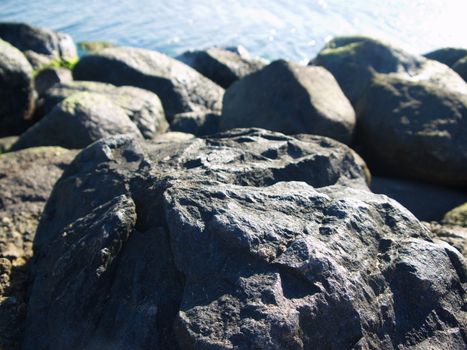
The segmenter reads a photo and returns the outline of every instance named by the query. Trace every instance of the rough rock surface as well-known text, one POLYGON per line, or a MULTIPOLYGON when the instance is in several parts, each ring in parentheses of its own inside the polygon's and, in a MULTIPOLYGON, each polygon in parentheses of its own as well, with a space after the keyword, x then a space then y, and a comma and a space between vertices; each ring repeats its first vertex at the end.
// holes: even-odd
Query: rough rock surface
POLYGON ((190 66, 222 87, 227 88, 233 83, 247 75, 252 73, 266 66, 263 61, 251 58, 247 58, 229 50, 215 47, 204 50, 188 51, 175 58, 190 66))
POLYGON ((224 90, 219 86, 190 67, 161 53, 149 50, 125 47, 103 49, 95 54, 83 57, 74 68, 73 74, 75 79, 107 82, 118 86, 127 85, 139 87, 156 93, 161 100, 169 122, 175 114, 203 109, 220 111, 224 90))
POLYGON ((52 87, 53 85, 63 83, 68 83, 73 80, 71 71, 69 69, 57 67, 53 67, 49 68, 43 69, 38 72, 35 78, 35 88, 38 94, 41 95, 48 89, 52 87))
POLYGON ((73 95, 65 99, 54 108, 51 112, 21 135, 17 142, 12 146, 11 150, 18 150, 30 147, 45 146, 59 146, 71 149, 78 149, 83 148, 95 141, 108 136, 120 134, 131 134, 137 137, 143 137, 134 123, 130 120, 125 111, 115 104, 109 99, 103 95, 84 92, 73 95))
POLYGON ((328 136, 345 143, 350 143, 355 122, 355 113, 349 102, 340 89, 336 81, 330 73, 321 67, 306 67, 290 62, 280 60, 272 63, 261 70, 249 75, 233 84, 226 92, 224 96, 221 123, 222 130, 238 127, 260 127, 289 134, 306 133, 328 136))
MULTIPOLYGON (((63 61, 75 61, 78 57, 76 47, 73 40, 69 35, 44 28, 35 27, 24 23, 0 23, 0 38, 10 43, 23 52, 32 52, 50 61, 62 60, 63 61)), ((31 61, 31 63, 38 62, 37 59, 31 61)))
POLYGON ((12 145, 18 140, 18 136, 10 136, 6 137, 0 138, 0 154, 7 152, 8 152, 12 145))
POLYGON ((447 244, 430 242, 430 232, 410 213, 396 202, 367 190, 362 169, 350 149, 332 140, 317 136, 300 139, 262 130, 233 130, 224 134, 178 143, 137 142, 126 136, 118 136, 96 142, 78 155, 57 184, 43 216, 35 240, 36 263, 23 348, 30 349, 262 349, 430 348, 461 349, 465 347, 462 289, 467 273, 460 253, 447 244))
POLYGON ((462 226, 467 228, 467 202, 460 205, 458 206, 446 213, 443 219, 444 224, 457 225, 462 226))
POLYGON ((353 105, 356 104, 376 73, 386 74, 391 73, 397 74, 402 78, 430 81, 441 86, 447 86, 450 90, 462 89, 465 84, 453 70, 438 62, 416 55, 411 54, 387 43, 367 37, 352 36, 350 37, 339 37, 332 40, 321 50, 317 57, 310 62, 311 65, 323 66, 333 74, 345 94, 353 105))
POLYGON ((438 239, 448 243, 454 247, 463 255, 465 260, 467 257, 467 227, 464 227, 457 225, 446 224, 437 222, 425 222, 425 223, 431 231, 434 237, 438 239))
POLYGON ((456 62, 453 66, 453 70, 457 73, 467 82, 467 56, 465 56, 465 57, 456 62))
POLYGON ((441 48, 428 53, 423 55, 425 57, 440 62, 447 65, 447 66, 452 67, 456 62, 465 57, 467 57, 467 50, 460 48, 441 48))
POLYGON ((189 133, 193 134, 197 136, 203 136, 213 134, 219 132, 220 122, 221 117, 220 114, 210 112, 202 111, 196 112, 188 112, 177 114, 174 117, 171 124, 170 129, 174 131, 189 133))
POLYGON ((84 92, 97 93, 107 97, 115 104, 124 110, 128 116, 136 125, 145 138, 151 138, 158 134, 165 132, 169 126, 160 100, 156 94, 146 90, 130 86, 116 87, 110 84, 86 81, 75 81, 62 84, 58 84, 44 92, 38 102, 40 117, 48 113, 59 103, 66 98, 78 92, 84 92))
POLYGON ((461 86, 455 89, 428 80, 408 79, 395 75, 381 74, 375 76, 356 107, 358 117, 355 137, 360 153, 368 163, 372 171, 387 176, 397 176, 456 186, 467 186, 467 86, 463 81, 461 86))
POLYGON ((7 42, 0 40, 0 133, 0 137, 13 135, 19 133, 24 130, 27 118, 32 114, 34 106, 35 93, 31 66, 21 52, 7 42))
POLYGON ((440 221, 447 211, 467 201, 467 192, 456 189, 424 183, 422 182, 373 176, 371 180, 371 190, 375 193, 384 194, 394 199, 412 212, 419 220, 428 221, 440 221))
POLYGON ((76 154, 76 152, 56 147, 41 147, 0 155, 0 309, 0 348, 11 350, 18 349, 22 338, 23 324, 27 307, 27 297, 28 261, 32 254, 32 243, 37 225, 44 205, 50 193, 55 182, 60 176, 63 170, 76 154))

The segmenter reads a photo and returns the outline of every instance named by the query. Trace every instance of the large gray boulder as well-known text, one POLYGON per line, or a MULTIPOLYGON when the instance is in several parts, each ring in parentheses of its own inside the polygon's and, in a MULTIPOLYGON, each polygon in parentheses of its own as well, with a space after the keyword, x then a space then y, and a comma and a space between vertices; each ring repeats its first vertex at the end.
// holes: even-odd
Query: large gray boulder
POLYGON ((266 65, 264 61, 252 58, 246 58, 246 57, 227 49, 215 47, 203 50, 187 51, 175 58, 190 66, 216 83, 224 88, 228 88, 231 84, 247 75, 252 73, 262 68, 266 65))
POLYGON ((235 130, 207 138, 178 143, 139 142, 126 136, 118 136, 96 142, 78 155, 54 188, 36 235, 34 281, 31 291, 23 349, 222 349, 340 349, 355 348, 406 349, 410 348, 463 349, 465 345, 462 333, 466 323, 462 313, 465 265, 458 251, 446 244, 430 241, 430 232, 410 213, 396 202, 367 190, 361 168, 349 148, 329 139, 317 136, 300 139, 262 130, 235 130))
POLYGON ((348 144, 351 140, 355 121, 355 113, 349 102, 340 89, 336 81, 330 73, 321 67, 307 67, 294 63, 280 60, 272 63, 261 70, 247 76, 233 84, 226 92, 224 96, 221 123, 220 127, 224 130, 239 127, 260 127, 289 134, 306 133, 327 136, 348 144))
POLYGON ((32 67, 21 52, 7 42, 0 40, 0 133, 0 137, 13 135, 19 133, 25 129, 26 121, 32 114, 34 107, 35 96, 32 67))
POLYGON ((455 72, 445 65, 435 61, 427 59, 421 56, 411 54, 401 49, 384 42, 366 37, 353 36, 349 37, 337 37, 329 42, 309 64, 323 66, 333 74, 345 94, 353 105, 357 103, 376 73, 385 74, 392 73, 397 74, 402 78, 424 80, 430 81, 439 85, 448 87, 453 90, 459 89, 464 83, 455 72))
POLYGON ((432 51, 423 55, 425 57, 429 59, 435 60, 444 64, 450 67, 452 67, 456 62, 465 57, 467 57, 467 49, 459 48, 454 48, 448 47, 450 48, 443 48, 432 51))
POLYGON ((116 105, 123 109, 128 116, 136 125, 145 138, 151 138, 158 134, 163 133, 168 129, 168 123, 166 119, 162 104, 158 96, 150 91, 130 86, 117 87, 110 84, 86 81, 75 81, 66 83, 57 84, 44 92, 38 102, 38 108, 40 109, 38 117, 48 114, 56 105, 66 98, 79 92, 87 92, 100 94, 110 99, 116 105))
POLYGON ((357 105, 356 110, 358 117, 356 137, 359 152, 369 164, 373 172, 387 176, 396 176, 455 186, 467 186, 467 86, 464 82, 455 88, 426 80, 402 78, 396 75, 381 74, 375 77, 357 105))
POLYGON ((219 132, 221 115, 220 114, 204 111, 199 111, 195 112, 188 112, 177 114, 174 117, 171 124, 170 129, 174 131, 195 134, 193 135, 199 136, 203 136, 213 134, 219 132))
POLYGON ((37 27, 22 23, 0 23, 0 38, 10 43, 26 54, 27 56, 32 58, 30 61, 36 69, 46 62, 59 61, 73 62, 78 59, 76 47, 72 38, 68 34, 57 32, 44 28, 37 27))
POLYGON ((84 92, 70 96, 57 105, 51 112, 21 135, 17 142, 11 148, 11 150, 18 150, 31 147, 44 146, 59 146, 71 149, 80 149, 104 137, 120 134, 131 134, 137 137, 143 137, 134 123, 130 120, 125 111, 115 104, 109 99, 103 95, 84 92))
POLYGON ((0 155, 0 303, 0 349, 19 349, 22 341, 22 335, 27 306, 28 275, 32 253, 32 244, 38 223, 45 203, 49 196, 55 182, 60 176, 65 168, 72 160, 77 152, 57 147, 41 147, 0 155))
POLYGON ((149 50, 125 47, 105 49, 94 54, 83 57, 74 68, 73 73, 75 79, 106 82, 118 86, 127 85, 139 87, 156 93, 161 100, 169 123, 175 114, 203 109, 220 111, 224 90, 219 86, 190 67, 161 53, 149 50))

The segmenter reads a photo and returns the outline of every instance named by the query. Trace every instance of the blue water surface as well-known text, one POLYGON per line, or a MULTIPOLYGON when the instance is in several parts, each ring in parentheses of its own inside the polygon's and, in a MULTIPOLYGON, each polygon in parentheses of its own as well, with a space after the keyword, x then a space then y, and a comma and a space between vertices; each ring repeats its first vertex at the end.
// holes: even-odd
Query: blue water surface
POLYGON ((243 45, 254 55, 270 59, 282 58, 305 62, 314 56, 328 39, 337 35, 364 34, 388 40, 415 53, 422 53, 436 48, 450 46, 467 47, 467 0, 255 0, 169 0, 165 1, 149 0, 64 0, 0 0, 0 21, 21 21, 66 32, 72 35, 76 41, 93 40, 108 40, 117 44, 154 49, 173 56, 188 49, 222 46, 243 45))

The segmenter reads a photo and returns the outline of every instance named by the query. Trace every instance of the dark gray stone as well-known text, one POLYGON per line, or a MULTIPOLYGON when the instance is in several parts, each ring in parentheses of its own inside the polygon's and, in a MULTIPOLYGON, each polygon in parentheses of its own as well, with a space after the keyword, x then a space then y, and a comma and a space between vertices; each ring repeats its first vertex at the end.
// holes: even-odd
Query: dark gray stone
POLYGON ((107 82, 118 86, 125 85, 136 86, 156 93, 162 101, 167 118, 170 122, 175 114, 203 109, 220 111, 224 90, 216 84, 185 64, 158 52, 142 49, 123 47, 105 49, 94 54, 83 57, 74 68, 73 74, 75 79, 107 82))
POLYGON ((262 68, 266 65, 263 61, 251 58, 247 58, 233 51, 221 48, 214 47, 204 50, 188 51, 176 57, 177 59, 190 66, 219 85, 224 88, 228 88, 231 84, 247 75, 252 73, 262 68))
MULTIPOLYGON (((0 23, 0 38, 10 43, 23 52, 31 51, 51 61, 61 60, 64 61, 74 61, 78 59, 76 47, 73 40, 69 35, 44 28, 35 27, 24 23, 0 23)), ((34 59, 31 63, 35 63, 34 59)))
POLYGON ((447 66, 452 67, 456 62, 465 57, 467 57, 467 50, 460 48, 441 48, 428 53, 424 54, 424 57, 440 62, 447 65, 447 66))
POLYGON ((61 68, 51 67, 52 68, 47 68, 39 71, 35 78, 35 87, 38 94, 41 95, 48 89, 52 87, 53 85, 61 83, 68 83, 73 80, 71 71, 65 68, 61 68))
POLYGON ((54 188, 36 235, 34 281, 29 305, 23 349, 267 349, 428 348, 461 349, 465 347, 462 285, 466 280, 465 264, 458 251, 446 244, 431 242, 429 230, 397 202, 371 192, 366 188, 363 172, 349 148, 324 137, 296 138, 268 131, 255 129, 231 131, 206 138, 174 143, 136 141, 127 136, 117 136, 96 142, 78 155, 54 188))
POLYGON ((305 133, 316 134, 331 137, 347 144, 351 141, 355 120, 355 113, 349 102, 340 89, 336 81, 330 73, 321 67, 308 67, 280 60, 274 62, 257 72, 249 75, 233 84, 226 92, 224 97, 221 124, 223 130, 238 127, 259 127, 290 134, 305 133))
POLYGON ((462 191, 457 190, 450 188, 412 181, 398 179, 373 176, 371 182, 371 190, 376 193, 384 194, 394 199, 411 211, 419 220, 428 221, 440 221, 446 212, 455 207, 467 201, 467 193, 462 191))
POLYGON ((467 85, 462 81, 451 86, 436 81, 402 78, 397 75, 376 75, 356 107, 358 117, 355 137, 359 152, 368 163, 373 173, 385 176, 395 176, 454 186, 467 186, 467 85))
POLYGON ((60 103, 46 116, 20 136, 17 142, 12 146, 11 150, 18 150, 31 147, 44 146, 59 146, 71 149, 78 149, 83 148, 95 141, 108 136, 120 134, 131 134, 137 137, 143 137, 136 126, 128 117, 125 111, 103 95, 83 92, 77 93, 67 98, 60 103))
POLYGON ((136 125, 145 138, 152 138, 156 135, 165 132, 168 128, 168 123, 160 100, 157 95, 149 91, 131 86, 116 87, 110 84, 86 81, 74 81, 68 83, 58 84, 44 92, 38 102, 38 107, 37 118, 40 118, 48 113, 59 103, 64 99, 78 92, 87 92, 100 94, 110 99, 116 105, 123 109, 129 117, 136 125))
POLYGON ((453 70, 457 73, 467 82, 467 56, 465 56, 465 57, 456 62, 453 66, 453 70))
POLYGON ((198 136, 203 136, 213 134, 219 132, 220 114, 213 113, 209 112, 199 111, 197 112, 189 112, 177 114, 175 115, 170 127, 171 130, 180 132, 189 133, 198 136))
POLYGON ((30 117, 33 111, 35 99, 34 85, 31 66, 21 52, 7 42, 0 40, 0 133, 0 137, 18 134, 24 130, 27 126, 26 120, 30 117))

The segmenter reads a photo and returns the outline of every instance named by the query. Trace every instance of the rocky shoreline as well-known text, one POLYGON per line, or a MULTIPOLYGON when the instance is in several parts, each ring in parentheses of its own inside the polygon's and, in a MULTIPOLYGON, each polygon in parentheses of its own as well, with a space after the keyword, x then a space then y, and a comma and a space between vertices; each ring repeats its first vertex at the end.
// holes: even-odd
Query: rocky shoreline
POLYGON ((444 48, 420 57, 370 37, 340 37, 332 40, 306 65, 280 60, 269 63, 251 56, 242 48, 211 48, 187 52, 175 58, 150 50, 87 42, 79 46, 82 56, 69 35, 18 23, 0 23, 0 312, 0 349, 466 349, 467 225, 467 49, 444 48))

